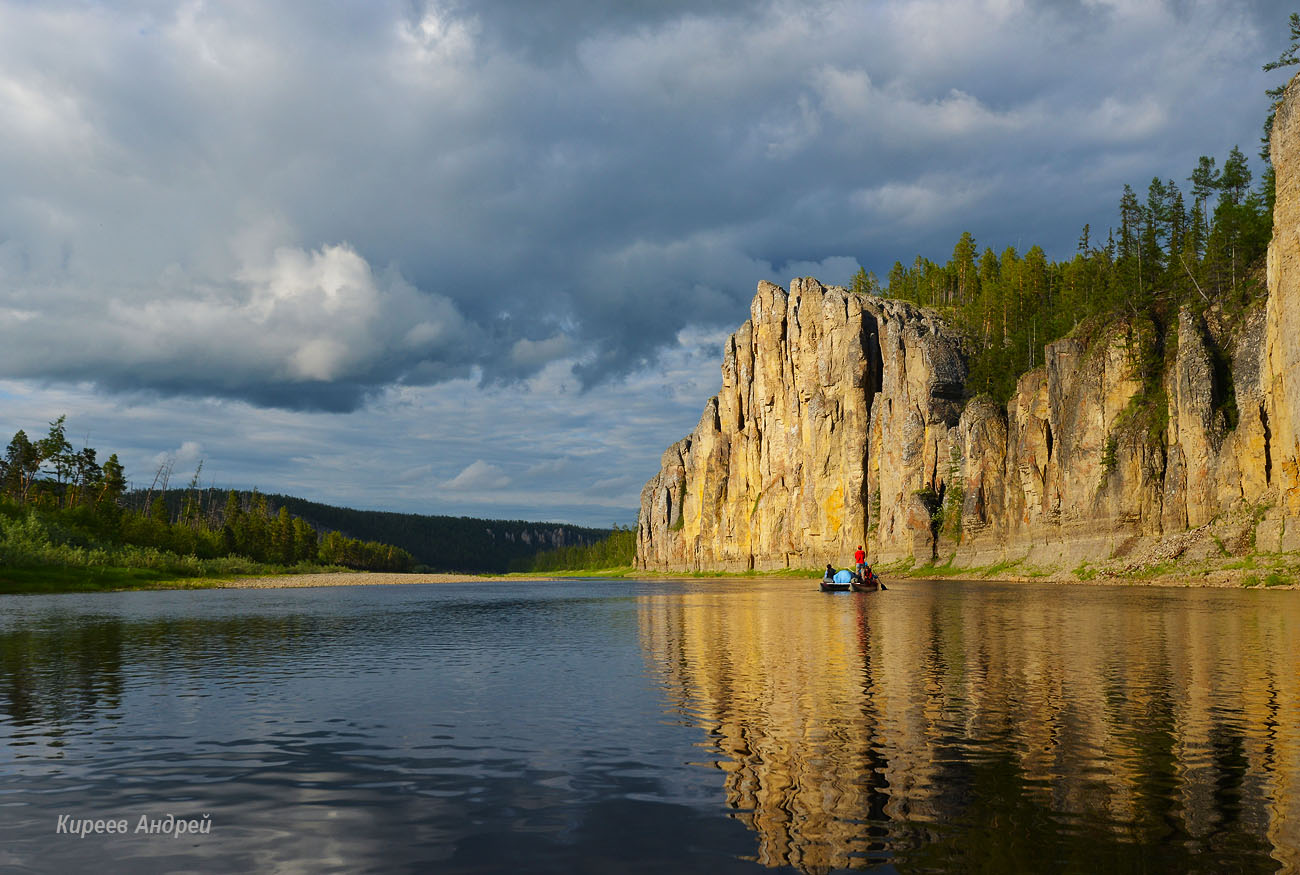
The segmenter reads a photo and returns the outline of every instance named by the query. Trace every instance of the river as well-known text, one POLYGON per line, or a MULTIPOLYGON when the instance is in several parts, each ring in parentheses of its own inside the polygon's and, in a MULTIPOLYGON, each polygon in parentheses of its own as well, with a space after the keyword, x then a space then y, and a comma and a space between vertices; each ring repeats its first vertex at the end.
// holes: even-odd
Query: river
POLYGON ((0 598, 0 870, 581 872, 1078 871, 1300 871, 1300 592, 901 581, 882 594, 823 594, 809 581, 576 581, 18 596, 0 598))

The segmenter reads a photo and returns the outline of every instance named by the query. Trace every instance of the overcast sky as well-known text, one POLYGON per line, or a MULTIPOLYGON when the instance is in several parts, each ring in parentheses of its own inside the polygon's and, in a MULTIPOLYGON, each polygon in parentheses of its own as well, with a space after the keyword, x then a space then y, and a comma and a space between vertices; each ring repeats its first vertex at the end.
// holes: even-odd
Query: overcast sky
POLYGON ((844 285, 861 265, 883 277, 895 260, 946 259, 963 229, 993 248, 1043 246, 1051 257, 1069 257, 1084 222, 1104 237, 1126 181, 1143 193, 1152 175, 1184 181, 1202 153, 1222 158, 1235 143, 1255 160, 1268 89, 1285 78, 1259 69, 1288 45, 1286 2, 1070 2, 535 0, 197 2, 0 0, 0 434, 39 433, 65 412, 73 442, 120 455, 134 484, 147 486, 160 462, 174 459, 173 483, 187 481, 203 459, 203 484, 284 492, 350 507, 608 524, 634 522, 640 491, 667 446, 690 431, 719 383, 721 341, 745 319, 756 283, 805 275, 844 285))

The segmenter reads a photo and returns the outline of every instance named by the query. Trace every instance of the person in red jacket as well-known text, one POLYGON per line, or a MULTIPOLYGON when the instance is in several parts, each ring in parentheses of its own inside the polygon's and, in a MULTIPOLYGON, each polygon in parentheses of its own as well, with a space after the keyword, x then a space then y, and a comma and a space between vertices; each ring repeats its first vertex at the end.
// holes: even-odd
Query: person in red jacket
POLYGON ((857 549, 854 555, 854 559, 857 573, 861 576, 866 569, 866 555, 862 545, 858 545, 857 549))

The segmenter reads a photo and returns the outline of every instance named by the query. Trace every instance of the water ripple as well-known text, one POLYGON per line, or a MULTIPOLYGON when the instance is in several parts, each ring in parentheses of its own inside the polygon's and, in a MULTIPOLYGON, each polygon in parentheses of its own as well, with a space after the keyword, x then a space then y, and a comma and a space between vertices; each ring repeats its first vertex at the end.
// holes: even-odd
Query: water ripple
POLYGON ((15 599, 0 618, 0 869, 77 870, 106 859, 134 871, 384 871, 435 867, 440 871, 827 871, 881 867, 901 871, 1297 871, 1298 807, 1300 605, 1292 595, 902 582, 885 593, 827 596, 792 582, 690 582, 338 588, 334 590, 144 593, 15 599), (55 837, 56 817, 163 816, 212 816, 212 835, 162 841, 155 835, 55 837))

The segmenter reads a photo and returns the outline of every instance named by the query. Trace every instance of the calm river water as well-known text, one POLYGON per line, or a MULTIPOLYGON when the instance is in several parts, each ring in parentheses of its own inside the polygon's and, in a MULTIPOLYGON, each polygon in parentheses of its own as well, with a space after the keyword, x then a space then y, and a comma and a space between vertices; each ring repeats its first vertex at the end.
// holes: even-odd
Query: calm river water
POLYGON ((602 581, 5 597, 0 600, 0 870, 581 872, 936 871, 1297 871, 1300 854, 1300 593, 901 581, 882 594, 821 594, 813 583, 729 581, 602 581), (147 831, 169 815, 208 824, 209 832, 176 836, 147 831), (127 834, 68 835, 70 823, 125 819, 127 834))

